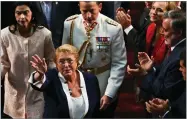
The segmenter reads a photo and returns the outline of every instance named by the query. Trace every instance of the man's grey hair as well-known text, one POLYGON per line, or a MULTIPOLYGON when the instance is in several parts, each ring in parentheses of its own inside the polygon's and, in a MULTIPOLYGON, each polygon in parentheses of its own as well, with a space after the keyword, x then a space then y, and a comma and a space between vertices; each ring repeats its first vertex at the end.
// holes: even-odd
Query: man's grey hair
POLYGON ((173 31, 177 31, 181 30, 182 32, 182 36, 185 37, 186 37, 186 14, 180 10, 170 10, 172 11, 165 12, 164 15, 164 19, 167 19, 168 18, 172 20, 171 23, 171 27, 175 30, 173 31))

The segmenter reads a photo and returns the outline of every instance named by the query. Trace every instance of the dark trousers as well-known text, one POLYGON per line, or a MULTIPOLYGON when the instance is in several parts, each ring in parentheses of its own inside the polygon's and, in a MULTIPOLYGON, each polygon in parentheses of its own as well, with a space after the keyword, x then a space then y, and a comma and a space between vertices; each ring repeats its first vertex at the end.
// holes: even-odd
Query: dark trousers
POLYGON ((100 111, 100 116, 98 117, 103 118, 114 118, 115 112, 118 102, 118 97, 116 100, 112 102, 106 110, 102 111, 100 111))

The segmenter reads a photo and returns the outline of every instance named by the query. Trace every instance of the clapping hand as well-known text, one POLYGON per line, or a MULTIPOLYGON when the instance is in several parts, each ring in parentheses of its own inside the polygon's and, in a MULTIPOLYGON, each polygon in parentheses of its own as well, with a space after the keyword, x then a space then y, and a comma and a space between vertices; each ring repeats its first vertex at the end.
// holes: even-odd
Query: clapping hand
POLYGON ((148 53, 142 52, 138 52, 138 59, 140 63, 140 65, 143 70, 147 71, 151 70, 153 66, 154 60, 153 55, 150 60, 150 57, 146 54, 148 53))
MULTIPOLYGON (((116 14, 120 11, 124 11, 122 12, 126 13, 125 9, 123 7, 119 7, 118 9, 117 7, 116 14)), ((130 12, 130 11, 129 10, 129 12, 130 12)))
POLYGON ((45 61, 45 58, 41 59, 38 55, 34 55, 33 57, 32 55, 33 61, 30 61, 31 65, 36 71, 37 72, 41 75, 44 75, 47 70, 47 65, 45 61))
POLYGON ((150 102, 145 102, 146 106, 146 109, 149 113, 153 113, 159 115, 163 115, 168 109, 169 111, 169 100, 168 99, 166 100, 161 99, 157 98, 153 98, 155 99, 148 101, 150 102))
POLYGON ((129 64, 127 67, 127 70, 128 74, 135 76, 143 76, 147 74, 147 73, 139 64, 135 64, 136 69, 134 69, 130 68, 129 64))
POLYGON ((148 57, 147 53, 143 52, 138 52, 138 59, 140 63, 141 64, 135 64, 136 68, 134 69, 130 68, 129 64, 127 67, 127 72, 130 74, 134 76, 143 76, 147 74, 147 71, 150 71, 152 69, 154 61, 154 59, 152 56, 150 60, 149 55, 148 57))
POLYGON ((126 11, 122 8, 121 7, 117 9, 116 12, 116 20, 121 24, 124 29, 125 29, 131 25, 131 20, 130 11, 129 9, 126 14, 126 11))

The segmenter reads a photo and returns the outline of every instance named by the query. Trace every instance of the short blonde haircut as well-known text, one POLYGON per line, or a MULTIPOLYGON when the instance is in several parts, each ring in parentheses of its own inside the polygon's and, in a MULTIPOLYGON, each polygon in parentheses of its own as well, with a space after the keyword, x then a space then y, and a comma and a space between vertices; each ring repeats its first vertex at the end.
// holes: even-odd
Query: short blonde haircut
MULTIPOLYGON (((165 2, 166 6, 165 9, 167 11, 174 10, 178 9, 177 6, 176 2, 165 2)), ((155 1, 158 2, 163 2, 165 1, 155 1)), ((153 5, 155 2, 152 3, 152 4, 153 5)))
POLYGON ((62 45, 56 49, 55 54, 55 59, 54 60, 56 63, 57 57, 59 54, 60 53, 66 53, 73 54, 75 57, 78 63, 79 56, 77 48, 73 46, 68 44, 63 44, 65 45, 62 45))
POLYGON ((179 9, 178 8, 176 2, 166 2, 167 6, 166 4, 166 11, 175 10, 179 9))

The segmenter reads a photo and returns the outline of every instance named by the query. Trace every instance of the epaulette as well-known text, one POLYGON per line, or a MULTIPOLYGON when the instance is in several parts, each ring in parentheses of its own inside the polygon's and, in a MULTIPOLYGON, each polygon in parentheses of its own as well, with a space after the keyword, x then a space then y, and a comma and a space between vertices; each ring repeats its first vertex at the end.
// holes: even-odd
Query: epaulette
POLYGON ((66 19, 66 21, 68 21, 76 19, 79 15, 77 14, 72 16, 71 16, 66 19))
POLYGON ((111 19, 106 19, 106 22, 112 25, 117 26, 119 26, 117 25, 120 24, 115 21, 111 19))

